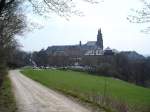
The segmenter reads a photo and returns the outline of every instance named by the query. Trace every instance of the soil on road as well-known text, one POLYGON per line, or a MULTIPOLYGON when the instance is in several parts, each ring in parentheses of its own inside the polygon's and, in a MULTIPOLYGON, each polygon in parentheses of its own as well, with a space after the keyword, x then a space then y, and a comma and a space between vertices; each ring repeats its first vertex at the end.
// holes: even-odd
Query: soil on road
POLYGON ((18 106, 19 112, 90 112, 90 110, 89 110, 78 104, 78 103, 71 100, 63 95, 60 94, 30 79, 20 73, 19 70, 12 70, 9 72, 10 80, 11 78, 13 88, 18 106))

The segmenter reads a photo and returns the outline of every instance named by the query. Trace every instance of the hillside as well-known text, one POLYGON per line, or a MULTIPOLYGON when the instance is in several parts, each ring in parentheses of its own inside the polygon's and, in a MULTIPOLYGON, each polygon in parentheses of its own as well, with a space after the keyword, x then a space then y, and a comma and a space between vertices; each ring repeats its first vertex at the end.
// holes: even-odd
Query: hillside
POLYGON ((105 108, 112 108, 116 110, 121 112, 123 110, 128 110, 131 112, 149 112, 150 108, 150 89, 134 85, 117 79, 94 76, 90 75, 86 73, 70 71, 50 70, 38 70, 26 69, 21 72, 23 73, 27 76, 45 85, 50 88, 54 89, 59 90, 66 93, 84 100, 87 101, 93 102, 105 108))

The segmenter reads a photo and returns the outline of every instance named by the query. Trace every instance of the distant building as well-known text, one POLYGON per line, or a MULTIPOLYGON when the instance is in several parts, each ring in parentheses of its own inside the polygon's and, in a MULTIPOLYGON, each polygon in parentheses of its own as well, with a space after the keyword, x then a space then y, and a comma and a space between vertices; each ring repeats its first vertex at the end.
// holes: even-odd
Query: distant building
POLYGON ((83 55, 90 56, 95 56, 104 55, 104 53, 102 49, 101 48, 97 48, 95 49, 89 50, 83 55))
POLYGON ((98 31, 97 37, 97 41, 89 41, 83 46, 88 46, 92 48, 99 48, 103 50, 103 40, 101 30, 100 28, 98 31))
POLYGON ((103 55, 104 54, 103 49, 103 40, 101 30, 100 28, 98 31, 97 37, 97 41, 88 41, 84 46, 88 47, 90 49, 87 49, 86 53, 83 55, 87 55, 91 56, 89 55, 94 56, 103 55))
POLYGON ((111 49, 110 47, 106 47, 108 48, 104 49, 103 53, 104 51, 104 55, 114 55, 118 53, 119 52, 115 49, 111 49))
POLYGON ((79 45, 72 45, 56 46, 52 46, 47 48, 47 53, 51 55, 56 55, 54 56, 59 55, 59 56, 61 55, 65 56, 78 57, 85 55, 103 55, 103 42, 101 30, 100 28, 98 31, 97 37, 97 41, 89 41, 85 44, 82 45, 82 43, 80 40, 79 45))
POLYGON ((114 53, 113 54, 112 48, 111 50, 108 46, 104 51, 104 55, 113 55, 114 53))
POLYGON ((101 29, 99 29, 98 32, 97 36, 97 40, 95 41, 87 41, 87 43, 86 44, 82 44, 81 40, 78 45, 68 45, 54 46, 48 47, 46 51, 49 56, 52 57, 66 57, 67 60, 69 60, 69 65, 71 61, 72 63, 73 61, 74 65, 78 65, 79 65, 79 64, 84 56, 89 56, 93 57, 94 56, 98 57, 96 56, 109 55, 113 55, 117 53, 118 53, 118 51, 114 49, 112 49, 108 47, 107 48, 103 50, 103 39, 101 29))
POLYGON ((46 51, 47 51, 48 55, 55 56, 65 56, 69 57, 70 60, 77 60, 75 64, 77 64, 81 59, 82 61, 82 57, 85 56, 94 56, 109 55, 114 55, 114 51, 112 49, 108 48, 107 47, 104 51, 103 48, 103 41, 101 29, 99 29, 98 32, 97 36, 97 40, 95 41, 89 41, 85 44, 82 44, 81 40, 78 45, 68 45, 58 46, 54 46, 48 47, 46 51))

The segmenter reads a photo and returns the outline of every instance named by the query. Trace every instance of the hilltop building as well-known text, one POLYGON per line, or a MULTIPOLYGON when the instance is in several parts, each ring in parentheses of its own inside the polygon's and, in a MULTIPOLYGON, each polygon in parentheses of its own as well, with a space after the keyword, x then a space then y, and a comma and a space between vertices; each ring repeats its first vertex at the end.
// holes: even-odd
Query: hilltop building
POLYGON ((120 52, 115 49, 111 49, 110 47, 107 47, 104 51, 104 55, 114 55, 118 53, 120 52))
POLYGON ((88 57, 94 59, 95 59, 100 56, 111 55, 113 55, 117 53, 117 51, 113 49, 111 49, 108 47, 105 49, 103 49, 103 39, 101 29, 99 29, 98 32, 97 36, 97 40, 95 41, 89 41, 85 44, 82 44, 81 40, 78 45, 70 45, 54 46, 48 47, 46 51, 49 56, 51 60, 52 61, 57 59, 58 63, 59 62, 59 60, 61 65, 63 61, 65 63, 63 64, 70 65, 80 65, 80 62, 84 60, 83 59, 84 57, 88 57))
POLYGON ((56 46, 52 46, 47 48, 47 52, 49 55, 58 56, 67 56, 76 57, 80 57, 86 55, 102 55, 104 54, 103 49, 103 40, 101 30, 100 28, 98 31, 97 37, 97 41, 88 41, 87 43, 82 45, 82 44, 81 40, 78 45, 72 45, 56 46))
POLYGON ((90 47, 89 48, 84 55, 90 55, 88 56, 92 55, 91 56, 103 55, 104 54, 103 49, 103 40, 101 30, 100 28, 98 31, 97 37, 97 41, 88 41, 84 46, 88 47, 86 46, 90 47))

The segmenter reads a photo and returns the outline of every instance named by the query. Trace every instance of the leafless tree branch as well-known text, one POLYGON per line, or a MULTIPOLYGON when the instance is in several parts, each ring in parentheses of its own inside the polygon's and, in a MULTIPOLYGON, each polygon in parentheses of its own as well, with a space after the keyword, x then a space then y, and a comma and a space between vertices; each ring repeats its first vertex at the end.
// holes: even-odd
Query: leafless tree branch
MULTIPOLYGON (((131 12, 134 14, 130 14, 127 18, 131 23, 140 23, 140 24, 144 23, 148 23, 149 25, 150 21, 150 2, 147 0, 141 0, 144 6, 142 9, 138 9, 136 10, 132 9, 131 12)), ((141 31, 142 32, 146 33, 149 32, 150 32, 150 28, 148 26, 147 28, 141 31)))

